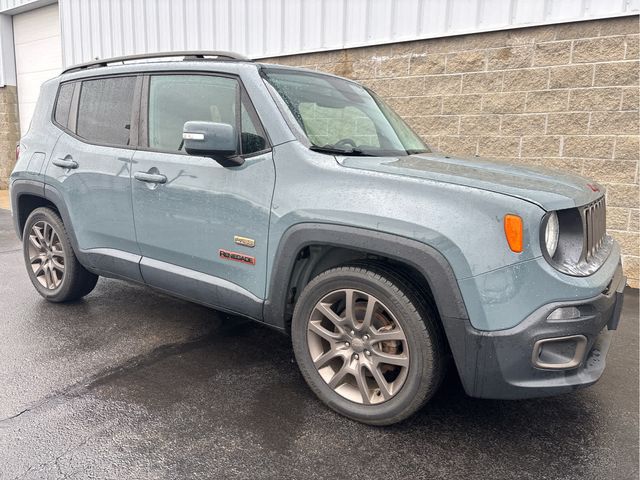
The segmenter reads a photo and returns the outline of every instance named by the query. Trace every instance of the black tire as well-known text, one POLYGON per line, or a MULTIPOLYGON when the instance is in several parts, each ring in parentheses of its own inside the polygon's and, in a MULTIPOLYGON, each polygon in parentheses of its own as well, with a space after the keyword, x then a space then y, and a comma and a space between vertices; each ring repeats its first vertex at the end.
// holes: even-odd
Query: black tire
POLYGON ((23 253, 25 264, 30 280, 40 295, 49 301, 56 303, 74 301, 90 293, 94 288, 99 277, 85 269, 78 261, 61 218, 53 209, 42 207, 34 210, 27 219, 23 232, 23 253), (30 262, 30 236, 33 226, 41 222, 45 222, 50 225, 55 232, 64 256, 64 270, 60 284, 52 288, 48 288, 39 281, 30 262))
POLYGON ((301 373, 310 387, 323 402, 338 413, 357 421, 373 425, 389 425, 404 420, 422 407, 433 395, 441 384, 446 368, 446 347, 443 334, 436 314, 422 295, 402 276, 390 268, 376 264, 343 266, 329 270, 315 277, 305 288, 301 294, 294 310, 291 330, 294 351, 301 373), (408 348, 410 361, 404 384, 392 397, 381 403, 367 405, 350 400, 335 392, 322 377, 313 362, 307 337, 308 324, 317 303, 328 295, 343 289, 353 289, 374 296, 392 313, 404 332, 408 348))

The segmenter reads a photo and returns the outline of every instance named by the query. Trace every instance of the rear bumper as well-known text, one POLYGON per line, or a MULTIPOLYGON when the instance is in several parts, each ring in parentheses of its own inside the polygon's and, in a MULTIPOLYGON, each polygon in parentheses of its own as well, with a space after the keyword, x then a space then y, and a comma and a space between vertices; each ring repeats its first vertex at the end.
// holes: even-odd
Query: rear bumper
POLYGON ((620 263, 604 292, 592 298, 576 301, 553 302, 538 309, 515 327, 497 331, 483 331, 473 328, 468 320, 447 319, 445 327, 463 385, 468 394, 475 397, 501 399, 518 399, 552 395, 569 392, 595 383, 602 374, 613 331, 617 328, 623 300, 623 292, 626 282, 620 263))

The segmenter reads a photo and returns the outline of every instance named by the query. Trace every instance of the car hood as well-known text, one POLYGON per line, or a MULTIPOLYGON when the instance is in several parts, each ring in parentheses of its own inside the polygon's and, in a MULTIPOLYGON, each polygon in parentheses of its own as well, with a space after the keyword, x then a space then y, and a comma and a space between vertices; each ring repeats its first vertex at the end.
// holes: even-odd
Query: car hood
POLYGON ((344 156, 337 157, 339 163, 346 167, 424 179, 436 182, 442 182, 500 193, 522 199, 538 205, 546 210, 556 210, 580 206, 591 202, 604 195, 604 189, 595 182, 588 181, 581 177, 542 169, 534 169, 515 166, 506 163, 494 162, 475 157, 469 158, 458 158, 436 153, 429 153, 398 157, 378 157, 344 156))

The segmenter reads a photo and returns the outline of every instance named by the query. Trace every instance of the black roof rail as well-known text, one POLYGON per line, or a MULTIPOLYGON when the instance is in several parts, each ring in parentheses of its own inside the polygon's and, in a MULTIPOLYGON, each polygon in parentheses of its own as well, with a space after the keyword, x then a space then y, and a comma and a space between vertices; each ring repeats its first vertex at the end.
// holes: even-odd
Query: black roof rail
POLYGON ((100 59, 72 66, 63 70, 61 74, 73 72, 91 68, 103 67, 114 63, 141 60, 177 57, 184 56, 183 61, 198 60, 206 60, 210 58, 213 60, 236 61, 242 61, 249 62, 253 61, 242 55, 233 52, 223 51, 170 51, 168 52, 148 53, 114 57, 104 59, 100 59))

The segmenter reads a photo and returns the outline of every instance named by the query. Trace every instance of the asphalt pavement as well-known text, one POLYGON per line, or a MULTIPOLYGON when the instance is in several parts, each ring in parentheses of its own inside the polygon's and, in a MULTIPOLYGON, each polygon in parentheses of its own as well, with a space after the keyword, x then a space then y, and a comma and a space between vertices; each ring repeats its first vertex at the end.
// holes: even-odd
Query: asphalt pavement
POLYGON ((35 292, 26 275, 19 244, 13 232, 9 212, 0 209, 0 479, 207 479, 212 478, 291 479, 638 479, 638 291, 628 289, 621 324, 609 353, 607 370, 597 385, 565 396, 522 401, 492 401, 467 398, 453 372, 433 400, 415 416, 401 424, 386 428, 364 426, 333 413, 316 399, 297 370, 288 338, 265 327, 119 281, 101 278, 95 290, 83 300, 67 305, 48 304, 35 292))

